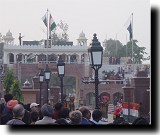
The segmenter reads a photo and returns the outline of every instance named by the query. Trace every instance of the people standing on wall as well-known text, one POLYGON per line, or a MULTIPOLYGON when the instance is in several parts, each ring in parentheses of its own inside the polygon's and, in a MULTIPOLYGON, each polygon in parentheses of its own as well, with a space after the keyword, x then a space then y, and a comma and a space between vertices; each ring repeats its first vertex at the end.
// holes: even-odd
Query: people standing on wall
POLYGON ((21 46, 22 38, 25 36, 21 36, 21 33, 19 33, 19 43, 21 46))

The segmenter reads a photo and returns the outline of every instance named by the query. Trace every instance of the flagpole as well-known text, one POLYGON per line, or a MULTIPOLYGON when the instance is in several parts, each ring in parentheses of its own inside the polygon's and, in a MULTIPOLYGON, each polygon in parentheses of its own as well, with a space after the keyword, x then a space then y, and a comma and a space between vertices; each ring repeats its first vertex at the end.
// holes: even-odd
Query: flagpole
POLYGON ((47 49, 48 47, 48 8, 47 10, 47 49))
POLYGON ((128 51, 127 44, 127 32, 126 35, 126 57, 129 57, 127 55, 128 51))
MULTIPOLYGON (((47 9, 47 48, 48 48, 49 45, 48 45, 48 24, 49 24, 49 21, 48 21, 48 9, 47 9)), ((48 54, 46 55, 46 62, 48 63, 48 54)), ((47 49, 47 50, 49 50, 47 49)), ((48 52, 48 51, 47 51, 48 52)))
POLYGON ((132 26, 131 24, 132 30, 132 64, 133 62, 133 12, 132 15, 132 26))
POLYGON ((117 32, 116 34, 116 58, 117 56, 117 32))

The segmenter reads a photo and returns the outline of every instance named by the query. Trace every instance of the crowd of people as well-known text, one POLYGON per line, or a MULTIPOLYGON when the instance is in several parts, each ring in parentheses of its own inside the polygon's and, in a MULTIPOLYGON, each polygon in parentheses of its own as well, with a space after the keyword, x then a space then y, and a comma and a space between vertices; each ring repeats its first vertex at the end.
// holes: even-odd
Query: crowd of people
MULTIPOLYGON (((102 114, 101 110, 96 109, 92 111, 86 106, 82 106, 79 108, 75 110, 70 111, 69 108, 63 107, 63 103, 57 102, 54 106, 48 105, 50 104, 45 104, 41 106, 37 103, 33 103, 25 105, 22 103, 13 98, 12 94, 7 94, 4 96, 5 102, 0 104, 0 124, 3 125, 44 125, 48 124, 57 125, 100 125, 103 123, 102 114)), ((129 124, 124 118, 119 115, 117 115, 114 119, 113 123, 109 123, 107 124, 119 125, 123 125, 129 124)), ((143 117, 139 118, 134 122, 133 121, 133 125, 148 125, 148 123, 143 117)))

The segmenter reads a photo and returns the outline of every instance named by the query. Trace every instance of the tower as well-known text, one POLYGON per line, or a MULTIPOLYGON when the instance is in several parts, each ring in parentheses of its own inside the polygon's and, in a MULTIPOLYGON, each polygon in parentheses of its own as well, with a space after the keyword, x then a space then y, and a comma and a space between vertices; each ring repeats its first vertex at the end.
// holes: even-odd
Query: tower
POLYGON ((84 32, 83 34, 83 30, 80 34, 78 39, 77 40, 77 44, 81 46, 86 46, 87 44, 87 37, 86 39, 84 32))
POLYGON ((3 41, 4 39, 5 44, 13 44, 14 42, 14 38, 12 36, 12 32, 11 34, 10 29, 6 34, 6 36, 3 36, 3 41))

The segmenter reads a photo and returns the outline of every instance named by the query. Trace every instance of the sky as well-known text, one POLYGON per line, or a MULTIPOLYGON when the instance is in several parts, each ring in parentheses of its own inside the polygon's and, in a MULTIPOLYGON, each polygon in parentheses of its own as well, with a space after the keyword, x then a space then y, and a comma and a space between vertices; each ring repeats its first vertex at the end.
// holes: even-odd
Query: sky
MULTIPOLYGON (((101 43, 106 39, 116 39, 116 33, 117 35, 117 39, 124 44, 129 41, 129 33, 127 30, 127 21, 133 12, 133 38, 138 40, 138 45, 142 47, 146 47, 146 52, 150 53, 150 0, 0 0, 0 19, 1 17, 0 26, 0 34, 5 35, 10 29, 15 39, 15 44, 18 44, 18 37, 20 32, 24 36, 23 40, 37 40, 46 39, 46 28, 42 20, 42 18, 48 9, 53 17, 55 21, 55 23, 59 23, 61 20, 69 26, 68 30, 69 40, 73 42, 75 46, 77 43, 77 39, 82 31, 85 33, 87 39, 88 45, 91 43, 94 33, 96 33, 98 38, 101 43)), ((128 23, 129 26, 129 20, 128 23)))

